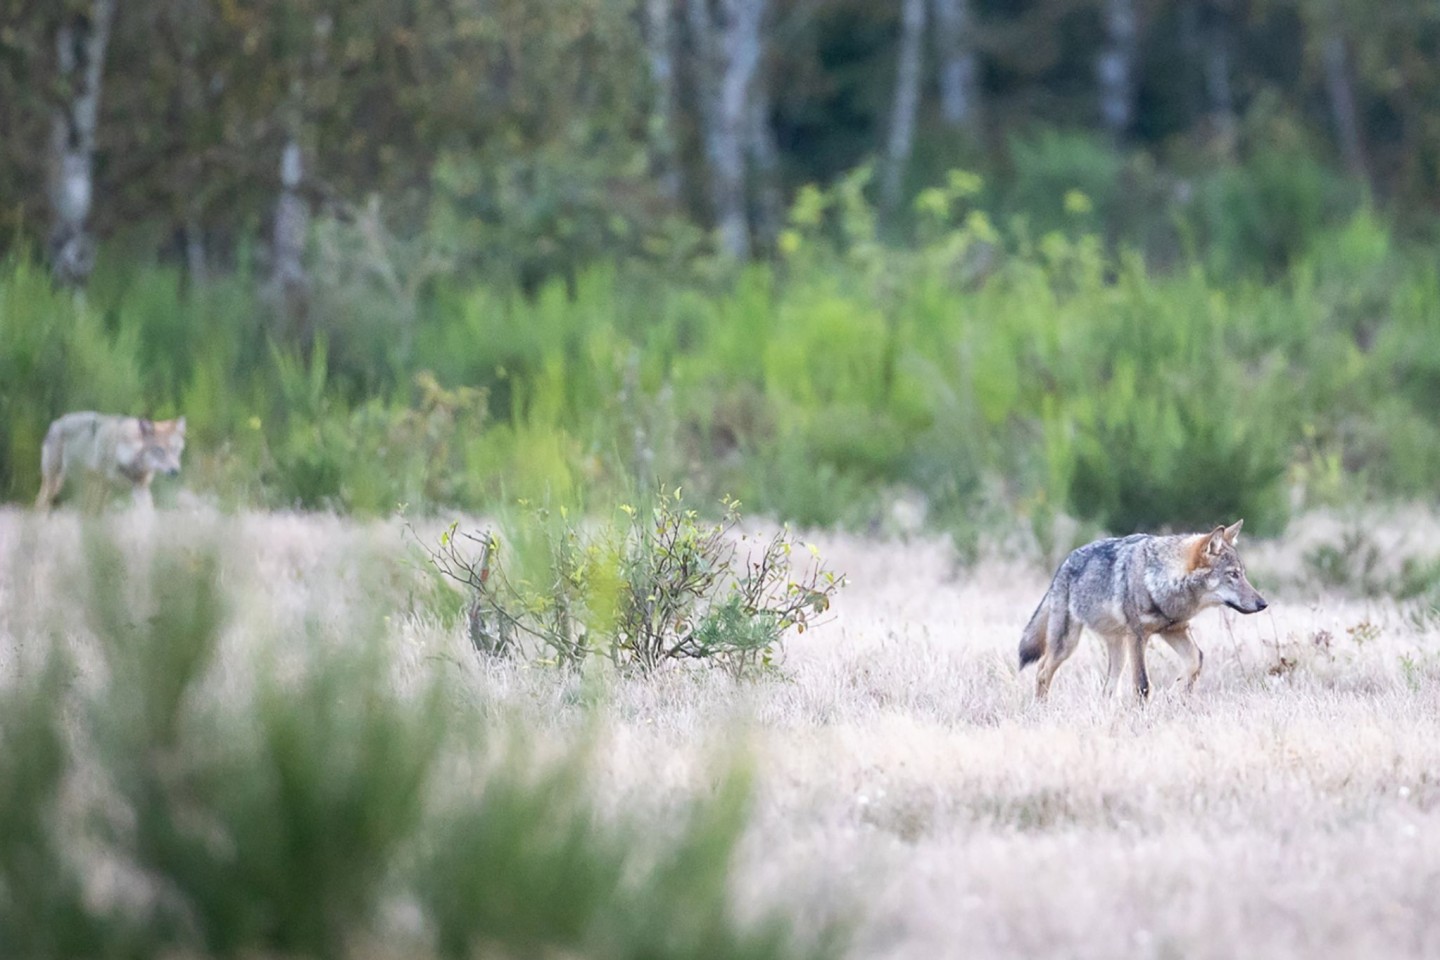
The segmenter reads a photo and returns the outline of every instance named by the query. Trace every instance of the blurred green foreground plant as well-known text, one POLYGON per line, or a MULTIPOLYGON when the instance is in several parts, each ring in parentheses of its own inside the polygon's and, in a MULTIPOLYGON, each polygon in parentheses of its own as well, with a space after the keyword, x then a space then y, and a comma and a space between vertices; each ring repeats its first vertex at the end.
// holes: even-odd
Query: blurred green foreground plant
MULTIPOLYGON (((661 832, 648 820, 598 817, 592 797, 586 752, 572 747, 542 763, 522 735, 500 735, 493 720, 454 705, 432 679, 405 693, 394 684, 373 627, 368 642, 346 638, 343 649, 310 631, 252 659, 232 647, 238 635, 214 548, 159 552, 149 570, 133 552, 98 534, 86 538, 87 573, 79 577, 88 630, 37 626, 16 632, 18 666, 0 691, 0 956, 20 958, 287 957, 465 957, 501 956, 778 958, 834 956, 840 945, 836 926, 802 939, 777 912, 742 925, 730 908, 730 867, 747 818, 747 780, 732 774, 712 797, 684 801, 661 832)), ((356 622, 381 623, 372 609, 356 622)))

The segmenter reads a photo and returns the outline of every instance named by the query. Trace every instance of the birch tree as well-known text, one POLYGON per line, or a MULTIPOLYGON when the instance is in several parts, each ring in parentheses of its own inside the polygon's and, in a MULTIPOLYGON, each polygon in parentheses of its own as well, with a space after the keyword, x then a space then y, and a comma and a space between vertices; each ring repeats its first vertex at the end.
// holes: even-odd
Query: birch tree
POLYGON ((1190 106, 1196 115, 1203 117, 1208 127, 1208 133, 1220 143, 1227 152, 1234 148, 1236 121, 1232 80, 1234 32, 1229 5, 1221 0, 1190 0, 1181 8, 1180 27, 1181 47, 1194 66, 1196 81, 1190 106))
POLYGON ((913 149, 915 126, 920 94, 920 80, 923 52, 922 43, 926 20, 926 0, 903 0, 900 38, 894 95, 885 155, 885 163, 881 186, 882 201, 885 207, 892 210, 898 205, 905 175, 913 149))
POLYGON ((309 211, 301 192, 304 175, 303 153, 296 138, 292 135, 283 146, 280 162, 280 191, 276 204, 272 236, 272 264, 271 281, 286 310, 293 310, 300 300, 305 286, 303 256, 309 224, 309 211))
POLYGON ((56 280, 67 285, 83 285, 94 265, 95 245, 88 223, 94 197, 94 160, 105 59, 116 8, 115 0, 91 0, 89 6, 64 16, 56 31, 56 56, 62 96, 54 109, 49 166, 49 195, 52 219, 50 241, 51 267, 56 280))
POLYGON ((1320 59, 1337 142, 1342 159, 1350 174, 1368 183, 1369 175, 1361 123, 1353 79, 1348 39, 1338 10, 1331 2, 1322 14, 1323 18, 1320 28, 1320 59))
POLYGON ((687 0, 687 21, 696 50, 696 80, 715 221, 721 252, 735 259, 747 259, 751 252, 747 211, 747 130, 753 129, 751 100, 762 55, 762 28, 768 0, 687 0))
POLYGON ((959 127, 974 126, 978 117, 979 99, 978 64, 973 41, 973 19, 970 0, 933 0, 934 34, 938 65, 941 117, 948 125, 959 127))
POLYGON ((1133 124, 1135 84, 1134 76, 1138 37, 1138 26, 1134 0, 1103 0, 1102 16, 1105 35, 1105 45, 1097 59, 1096 72, 1099 89, 1100 112, 1103 128, 1116 140, 1123 138, 1133 124))
POLYGON ((784 213, 780 181, 780 153, 770 118, 771 102, 768 83, 763 75, 757 78, 748 113, 749 122, 747 130, 748 148, 753 170, 753 185, 756 231, 762 244, 767 248, 771 247, 778 233, 784 213))
POLYGON ((674 129, 674 122, 677 99, 672 23, 674 12, 673 0, 645 0, 645 43, 653 90, 649 126, 651 150, 663 194, 672 202, 680 200, 681 178, 674 129))

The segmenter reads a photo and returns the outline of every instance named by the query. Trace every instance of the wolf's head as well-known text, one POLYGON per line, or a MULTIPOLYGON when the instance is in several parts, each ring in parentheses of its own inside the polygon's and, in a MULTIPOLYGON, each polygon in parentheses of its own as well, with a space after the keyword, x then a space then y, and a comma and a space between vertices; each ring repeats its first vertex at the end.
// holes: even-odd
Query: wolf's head
POLYGON ((179 473, 181 455, 185 445, 186 421, 184 416, 172 420, 164 421, 138 420, 137 426, 141 446, 136 461, 137 467, 144 471, 174 476, 179 473))
POLYGON ((1249 614, 1264 610, 1269 605, 1248 580, 1235 546, 1243 523, 1241 519, 1229 527, 1217 526, 1211 533, 1198 535, 1194 547, 1193 561, 1197 570, 1203 570, 1206 599, 1209 603, 1224 604, 1242 613, 1249 614))

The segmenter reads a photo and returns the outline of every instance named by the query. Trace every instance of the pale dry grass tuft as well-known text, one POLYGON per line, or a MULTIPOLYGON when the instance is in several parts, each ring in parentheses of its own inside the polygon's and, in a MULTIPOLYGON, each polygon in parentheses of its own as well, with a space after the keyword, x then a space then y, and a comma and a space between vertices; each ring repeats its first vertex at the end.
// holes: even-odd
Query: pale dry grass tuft
MULTIPOLYGON (((543 668, 479 661, 455 628, 411 605, 400 527, 313 516, 164 514, 117 521, 137 546, 215 529, 230 547, 223 570, 239 596, 230 650, 241 652, 254 636, 279 644, 309 617, 332 628, 326 642, 342 643, 364 596, 385 596, 391 613, 384 630, 400 684, 441 669, 456 696, 518 712, 527 725, 562 740, 595 718, 606 804, 663 810, 668 800, 707 786, 737 747, 755 758, 758 792, 754 823, 736 884, 746 905, 785 901, 803 916, 850 904, 859 918, 856 954, 867 957, 1425 957, 1440 953, 1440 619, 1409 605, 1324 595, 1301 581, 1300 551, 1342 527, 1333 517, 1304 520, 1286 542, 1241 545, 1271 609, 1252 618, 1214 611, 1195 623, 1207 666, 1190 698, 1167 689, 1177 671, 1167 649, 1153 647, 1149 661, 1158 695, 1146 706, 1100 701, 1104 651, 1092 637, 1058 675, 1049 704, 1031 702, 1032 673, 1016 676, 1015 649, 1022 626, 1045 589, 1049 571, 1013 561, 962 569, 941 542, 885 543, 834 534, 818 538, 828 562, 851 578, 831 622, 791 642, 781 676, 738 684, 712 671, 676 669, 649 679, 563 676, 543 668)), ((73 515, 33 522, 25 511, 0 512, 0 671, 14 672, 31 637, 33 597, 59 590, 84 543, 73 515)), ((1431 514, 1407 514, 1382 520, 1377 542, 1390 545, 1438 524, 1431 514)))

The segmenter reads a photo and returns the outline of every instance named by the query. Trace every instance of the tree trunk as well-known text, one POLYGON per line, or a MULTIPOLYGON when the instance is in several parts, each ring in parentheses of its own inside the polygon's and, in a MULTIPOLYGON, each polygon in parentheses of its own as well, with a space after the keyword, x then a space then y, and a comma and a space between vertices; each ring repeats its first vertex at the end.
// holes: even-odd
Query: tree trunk
POLYGON ((94 265, 95 245, 87 224, 93 202, 94 188, 93 168, 104 61, 116 9, 115 0, 92 0, 88 11, 67 15, 56 33, 56 47, 60 81, 67 98, 54 109, 50 163, 50 203, 53 220, 49 245, 53 275, 62 284, 77 286, 85 284, 94 265))
POLYGON ((768 84, 763 76, 756 81, 750 103, 748 136, 750 154, 754 170, 753 183, 755 198, 755 228, 761 244, 767 250, 772 250, 784 215, 779 179, 780 161, 779 152, 770 118, 771 103, 768 84))
POLYGON ((979 100, 978 64, 972 41, 972 15, 969 0, 933 0, 935 21, 935 38, 939 64, 939 81, 941 116, 947 124, 957 127, 973 127, 978 118, 979 100))
POLYGON ((762 50, 761 28, 767 0, 719 0, 718 10, 707 0, 687 0, 687 20, 696 50, 695 69, 714 216, 721 252, 734 259, 747 259, 751 254, 747 212, 746 156, 749 139, 751 101, 762 50))
POLYGON ((279 316, 282 323, 281 339, 294 339, 308 351, 310 338, 305 316, 307 286, 303 257, 309 222, 309 211, 300 190, 304 178, 303 152, 293 135, 285 142, 280 163, 281 189, 277 202, 272 237, 271 283, 279 316))
POLYGON ((1322 62, 1326 86, 1339 147, 1344 162, 1350 174, 1369 184, 1369 174, 1357 104, 1349 68, 1348 45, 1339 25, 1333 18, 1322 41, 1322 62))
POLYGON ((204 229, 198 216, 192 213, 186 220, 182 231, 187 283, 192 287, 204 286, 208 278, 207 264, 208 260, 206 249, 204 229))
POLYGON ((897 67, 895 91, 886 150, 884 171, 881 184, 882 201, 887 210, 894 210, 898 205, 913 146, 916 115, 919 101, 923 35, 926 17, 926 0, 903 0, 900 44, 897 67))
POLYGON ((1231 81, 1231 34, 1227 15, 1214 10, 1202 33, 1203 57, 1202 65, 1210 117, 1217 133, 1228 141, 1233 140, 1236 119, 1231 81))
POLYGON ((1193 69, 1188 106, 1193 115, 1203 120, 1204 133, 1223 155, 1232 155, 1236 146, 1237 124, 1231 83, 1233 31, 1229 13, 1213 0, 1187 0, 1181 11, 1180 25, 1182 50, 1193 69))
POLYGON ((718 223, 724 200, 722 182, 716 174, 723 161, 719 132, 721 120, 719 72, 721 56, 716 24, 711 11, 710 0, 685 0, 686 26, 694 53, 691 64, 700 125, 700 136, 706 163, 707 189, 712 218, 718 223))
POLYGON ((674 135, 674 122, 676 98, 672 29, 673 0, 645 0, 646 28, 646 46, 654 88, 649 131, 654 166, 663 194, 673 203, 679 201, 681 194, 681 178, 674 135))
POLYGON ((1133 122, 1134 110, 1134 70, 1138 29, 1134 0, 1104 0, 1103 18, 1107 44, 1097 60, 1097 77, 1099 86, 1101 119, 1104 127, 1114 139, 1120 140, 1127 134, 1133 122))
POLYGON ((751 102, 761 56, 761 26, 767 0, 724 0, 725 26, 723 35, 724 67, 721 84, 716 156, 718 167, 714 172, 719 200, 717 219, 722 250, 736 259, 746 259, 751 255, 747 213, 746 145, 751 124, 751 102))

